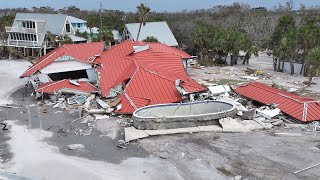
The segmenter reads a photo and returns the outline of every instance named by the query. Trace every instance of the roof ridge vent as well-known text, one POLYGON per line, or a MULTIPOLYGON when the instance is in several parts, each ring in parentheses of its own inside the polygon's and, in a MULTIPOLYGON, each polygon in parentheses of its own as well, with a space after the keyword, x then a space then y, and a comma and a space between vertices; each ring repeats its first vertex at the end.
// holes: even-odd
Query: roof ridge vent
POLYGON ((135 46, 134 49, 134 53, 136 53, 150 49, 149 45, 144 45, 142 46, 135 46))

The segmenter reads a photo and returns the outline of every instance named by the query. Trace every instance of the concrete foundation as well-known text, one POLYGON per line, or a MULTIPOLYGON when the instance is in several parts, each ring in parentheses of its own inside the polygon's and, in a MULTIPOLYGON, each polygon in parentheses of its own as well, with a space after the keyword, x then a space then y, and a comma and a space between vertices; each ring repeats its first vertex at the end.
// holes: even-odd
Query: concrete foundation
POLYGON ((135 128, 143 130, 167 129, 182 128, 201 126, 214 125, 219 124, 218 120, 222 118, 229 117, 234 117, 236 114, 236 107, 232 104, 220 101, 198 101, 200 102, 182 103, 162 104, 158 105, 154 105, 141 108, 137 110, 133 113, 133 124, 135 128))

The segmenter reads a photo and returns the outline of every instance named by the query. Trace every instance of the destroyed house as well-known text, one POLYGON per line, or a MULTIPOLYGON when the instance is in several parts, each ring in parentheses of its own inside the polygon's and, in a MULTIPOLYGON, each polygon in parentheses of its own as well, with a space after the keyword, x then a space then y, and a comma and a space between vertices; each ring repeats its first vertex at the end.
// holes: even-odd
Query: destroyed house
POLYGON ((59 47, 53 50, 39 59, 20 76, 19 78, 28 77, 33 86, 37 89, 40 84, 46 83, 52 83, 56 86, 61 83, 61 80, 69 79, 87 81, 93 83, 97 83, 97 77, 95 69, 93 67, 94 60, 103 52, 104 48, 104 42, 93 42, 95 43, 71 44, 66 44, 59 47))
POLYGON ((235 88, 235 92, 243 96, 266 105, 271 104, 276 104, 279 109, 284 113, 302 122, 307 122, 316 121, 320 120, 320 101, 318 101, 308 98, 301 97, 297 95, 290 93, 256 82, 245 84, 235 88))
POLYGON ((138 108, 149 105, 166 103, 179 102, 183 99, 183 95, 196 92, 205 91, 206 89, 198 84, 189 77, 185 70, 181 58, 188 56, 185 52, 173 49, 171 47, 159 44, 134 42, 127 40, 111 48, 96 59, 97 69, 99 76, 99 84, 101 91, 103 97, 120 97, 120 102, 118 106, 117 113, 126 114, 131 114, 138 108))

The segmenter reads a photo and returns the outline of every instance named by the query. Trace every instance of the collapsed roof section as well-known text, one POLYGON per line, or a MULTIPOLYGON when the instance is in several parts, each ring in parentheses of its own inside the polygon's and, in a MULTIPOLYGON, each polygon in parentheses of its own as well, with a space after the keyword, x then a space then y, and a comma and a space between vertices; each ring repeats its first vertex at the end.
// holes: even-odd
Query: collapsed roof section
POLYGON ((180 80, 180 85, 183 90, 188 93, 203 91, 207 90, 195 82, 187 75, 183 66, 181 59, 191 57, 185 53, 168 46, 157 43, 139 43, 140 46, 149 46, 144 50, 135 52, 134 46, 139 45, 135 42, 129 41, 124 41, 124 42, 113 47, 109 50, 105 52, 94 61, 101 65, 96 68, 99 74, 101 92, 103 96, 108 97, 114 96, 114 91, 116 95, 120 95, 122 108, 118 110, 118 113, 130 114, 136 109, 147 105, 165 103, 178 102, 182 100, 182 95, 176 87, 176 80, 180 80))
POLYGON ((277 108, 278 108, 283 112, 292 117, 302 122, 308 122, 313 121, 320 120, 320 102, 312 99, 300 97, 300 96, 290 93, 256 82, 251 83, 240 86, 235 89, 235 92, 250 99, 257 101, 264 104, 278 104, 277 108))
POLYGON ((88 82, 84 82, 68 80, 59 80, 61 81, 56 81, 44 83, 37 87, 36 92, 44 94, 54 94, 60 92, 74 92, 93 93, 98 93, 99 91, 100 90, 88 82))
POLYGON ((63 59, 63 57, 66 57, 71 58, 74 60, 86 63, 93 63, 94 59, 102 53, 104 48, 104 43, 102 42, 96 42, 92 43, 72 44, 65 44, 55 49, 43 56, 34 64, 21 75, 20 78, 31 76, 43 68, 47 66, 59 58, 63 59))

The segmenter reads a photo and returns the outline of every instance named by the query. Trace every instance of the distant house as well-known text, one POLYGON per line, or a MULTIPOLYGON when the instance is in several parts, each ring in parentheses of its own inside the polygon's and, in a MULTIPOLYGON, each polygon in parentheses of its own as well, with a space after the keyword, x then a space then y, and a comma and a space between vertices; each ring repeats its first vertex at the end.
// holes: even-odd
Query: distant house
POLYGON ((41 57, 43 51, 43 54, 46 54, 46 49, 50 48, 45 40, 46 34, 49 32, 54 35, 60 36, 61 35, 67 35, 71 38, 74 43, 85 42, 87 41, 82 38, 75 36, 75 31, 67 15, 59 14, 52 14, 30 13, 17 13, 13 23, 11 27, 5 27, 8 38, 6 46, 16 47, 23 50, 25 55, 30 55, 34 56, 37 50, 40 54, 41 57))
POLYGON ((113 30, 112 32, 114 40, 114 44, 117 44, 121 42, 122 38, 122 37, 119 31, 117 30, 113 30))
POLYGON ((165 21, 160 21, 162 22, 147 22, 144 27, 143 25, 141 28, 139 39, 137 39, 137 35, 139 30, 140 23, 136 23, 126 24, 125 27, 122 37, 123 40, 127 40, 129 39, 135 41, 142 41, 148 37, 154 37, 160 42, 169 46, 175 47, 179 45, 168 25, 165 21))
POLYGON ((74 30, 74 31, 78 31, 83 32, 81 31, 86 31, 88 27, 87 26, 87 21, 71 16, 68 16, 70 23, 71 23, 74 30))

